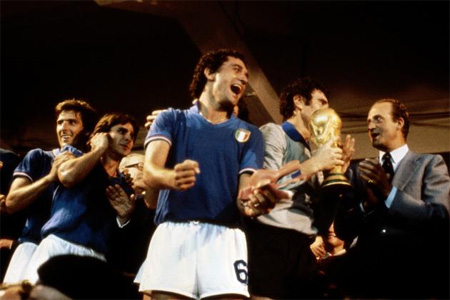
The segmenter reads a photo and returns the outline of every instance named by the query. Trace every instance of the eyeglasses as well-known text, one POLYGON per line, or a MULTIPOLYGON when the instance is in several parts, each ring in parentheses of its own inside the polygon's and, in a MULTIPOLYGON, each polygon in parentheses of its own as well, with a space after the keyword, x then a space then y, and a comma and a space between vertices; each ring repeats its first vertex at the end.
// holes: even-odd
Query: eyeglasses
POLYGON ((144 167, 144 163, 142 162, 138 162, 140 163, 137 163, 125 166, 124 168, 130 169, 131 168, 136 168, 141 171, 143 171, 144 167))

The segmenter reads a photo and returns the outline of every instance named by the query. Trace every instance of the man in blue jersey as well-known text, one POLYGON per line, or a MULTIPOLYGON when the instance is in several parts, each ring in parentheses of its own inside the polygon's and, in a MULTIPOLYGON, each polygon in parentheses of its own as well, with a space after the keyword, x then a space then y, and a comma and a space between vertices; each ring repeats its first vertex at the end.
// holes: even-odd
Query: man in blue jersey
POLYGON ((98 121, 89 141, 92 150, 85 154, 80 153, 61 164, 58 170, 58 178, 61 184, 57 187, 54 194, 50 218, 42 228, 43 239, 36 250, 28 267, 25 277, 33 283, 38 279, 37 270, 39 266, 53 256, 67 254, 90 256, 103 260, 108 249, 108 243, 113 226, 116 226, 116 216, 122 224, 126 221, 130 212, 127 206, 127 201, 134 192, 127 182, 123 174, 118 171, 120 160, 131 152, 135 140, 138 127, 133 117, 123 114, 114 113, 105 115, 98 121), (124 205, 112 204, 111 201, 119 202, 124 205), (120 198, 126 199, 121 201, 115 200, 120 198))
POLYGON ((247 255, 246 238, 240 227, 241 215, 254 216, 267 212, 268 204, 275 200, 269 192, 256 189, 249 201, 238 198, 238 191, 247 186, 253 170, 262 168, 264 145, 261 133, 258 128, 233 116, 233 109, 243 95, 248 79, 248 71, 241 53, 231 50, 222 49, 204 54, 196 66, 190 88, 191 95, 198 100, 189 110, 176 110, 171 108, 160 113, 152 125, 145 142, 146 154, 144 170, 144 180, 151 189, 160 190, 155 219, 158 226, 151 241, 141 277, 137 279, 140 283, 140 291, 156 299, 173 299, 223 297, 239 299, 249 296, 247 288, 247 255))
POLYGON ((97 120, 97 114, 90 104, 84 101, 75 99, 70 99, 58 103, 55 108, 56 126, 56 132, 60 148, 48 152, 41 149, 34 149, 29 152, 15 170, 13 176, 13 181, 5 203, 8 213, 13 213, 26 209, 26 223, 19 240, 19 244, 14 253, 3 282, 14 283, 23 279, 24 272, 30 259, 41 239, 41 228, 49 218, 51 201, 57 181, 57 171, 62 162, 71 157, 70 151, 61 152, 61 148, 68 145, 72 145, 83 150, 97 120))

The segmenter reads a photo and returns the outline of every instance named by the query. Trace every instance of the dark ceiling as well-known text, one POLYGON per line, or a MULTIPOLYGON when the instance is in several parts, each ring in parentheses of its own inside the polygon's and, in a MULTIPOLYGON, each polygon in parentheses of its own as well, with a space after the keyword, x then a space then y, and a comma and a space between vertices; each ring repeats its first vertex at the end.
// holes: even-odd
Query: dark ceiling
MULTIPOLYGON (((102 113, 109 111, 121 111, 133 114, 142 123, 146 115, 158 106, 177 105, 183 99, 186 104, 189 100, 185 87, 189 81, 189 76, 196 62, 189 58, 198 57, 200 53, 191 42, 175 20, 101 7, 94 2, 87 1, 71 2, 39 2, 35 4, 2 1, 1 51, 2 73, 1 105, 2 139, 12 139, 12 144, 21 144, 25 147, 32 143, 25 131, 43 121, 54 125, 53 108, 56 103, 67 98, 80 98, 88 100, 102 113), (183 55, 180 55, 179 45, 183 45, 183 55), (28 137, 26 141, 20 141, 20 137, 28 137)), ((49 126, 52 137, 55 132, 49 126)))
MULTIPOLYGON (((181 108, 189 107, 191 101, 187 89, 195 65, 202 52, 195 40, 173 14, 131 10, 118 9, 92 1, 2 1, 1 7, 1 147, 12 149, 21 154, 33 147, 49 148, 58 146, 54 131, 53 107, 56 103, 67 98, 80 98, 88 100, 102 113, 109 111, 122 111, 132 114, 143 124, 146 115, 155 109, 171 106, 181 108)), ((299 76, 309 75, 323 82, 331 92, 332 106, 344 116, 359 118, 363 122, 369 104, 380 97, 399 97, 404 101, 433 101, 438 108, 448 104, 442 113, 448 114, 449 88, 449 1, 372 1, 261 1, 225 1, 216 3, 236 34, 245 44, 276 94, 291 80, 299 76)), ((271 120, 269 115, 257 107, 262 106, 252 96, 245 99, 250 107, 250 116, 256 125, 271 120)), ((175 10, 179 6, 206 4, 201 2, 150 1, 156 9, 160 3, 175 10)), ((208 14, 207 8, 174 15, 183 15, 184 21, 208 14)), ((227 40, 218 29, 212 40, 227 40)), ((205 30, 212 24, 204 23, 205 30)))

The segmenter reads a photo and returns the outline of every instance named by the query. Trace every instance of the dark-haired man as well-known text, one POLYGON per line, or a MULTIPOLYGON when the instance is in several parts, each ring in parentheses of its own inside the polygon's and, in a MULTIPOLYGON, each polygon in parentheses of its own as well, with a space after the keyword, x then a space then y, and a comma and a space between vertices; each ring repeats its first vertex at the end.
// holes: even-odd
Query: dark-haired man
POLYGON ((55 105, 56 132, 60 148, 47 151, 40 149, 34 149, 29 152, 14 171, 12 184, 6 199, 6 210, 11 214, 26 209, 26 223, 19 240, 19 244, 14 253, 4 279, 5 283, 16 283, 23 279, 24 273, 30 259, 41 239, 41 229, 50 216, 50 208, 54 190, 58 182, 57 173, 60 164, 71 157, 70 151, 60 151, 64 146, 71 145, 80 149, 85 149, 87 140, 97 121, 97 114, 90 104, 85 101, 76 99, 67 99, 55 105))
POLYGON ((316 256, 321 256, 321 252, 326 253, 321 239, 315 240, 319 230, 327 231, 332 219, 325 217, 325 208, 332 211, 334 206, 324 199, 319 199, 320 184, 322 172, 344 163, 348 166, 353 150, 354 141, 348 136, 344 148, 345 160, 341 149, 331 147, 331 140, 312 154, 309 144, 311 135, 309 127, 310 119, 314 112, 329 105, 326 89, 319 83, 307 77, 294 80, 283 89, 279 102, 280 112, 285 122, 281 125, 269 123, 261 127, 265 142, 264 168, 274 170, 296 159, 300 162, 300 172, 310 180, 303 184, 291 188, 293 196, 277 203, 272 211, 253 220, 247 219, 247 234, 249 242, 249 287, 253 298, 262 297, 266 298, 283 299, 315 298, 321 296, 316 276, 316 256), (312 252, 309 246, 314 243, 312 252))
POLYGON ((258 188, 248 199, 238 199, 239 190, 247 187, 251 172, 262 167, 264 145, 261 133, 258 128, 237 118, 232 111, 243 95, 248 79, 248 71, 241 53, 231 50, 222 49, 210 52, 202 56, 196 67, 190 89, 192 97, 197 100, 189 110, 168 109, 160 113, 153 123, 145 141, 146 152, 144 178, 148 187, 160 190, 155 219, 158 226, 151 241, 141 277, 136 280, 140 282, 140 291, 151 295, 152 299, 177 299, 218 297, 230 299, 248 297, 247 282, 247 251, 245 234, 240 228, 241 215, 256 216, 267 212, 268 204, 275 200, 268 191, 264 190, 270 196, 265 196, 258 188))
POLYGON ((440 155, 418 154, 410 151, 406 142, 409 130, 409 114, 404 104, 394 99, 381 99, 373 104, 367 116, 368 132, 373 147, 380 151, 378 157, 366 159, 360 163, 357 169, 349 174, 354 189, 341 200, 335 222, 335 230, 338 236, 346 240, 350 240, 357 236, 357 244, 341 259, 337 259, 330 268, 330 273, 350 297, 375 298, 442 298, 449 299, 449 230, 450 194, 450 180, 445 162, 440 155))
POLYGON ((129 197, 134 193, 124 177, 118 170, 120 160, 131 152, 135 140, 138 127, 133 117, 124 114, 115 113, 104 115, 97 123, 91 135, 89 142, 91 149, 86 155, 74 148, 75 155, 60 165, 57 173, 60 183, 54 193, 50 219, 45 224, 42 229, 43 240, 36 249, 24 277, 34 284, 38 279, 37 271, 39 266, 50 258, 57 255, 70 254, 95 257, 104 261, 108 246, 112 226, 116 226, 116 217, 125 222, 130 213, 129 197))

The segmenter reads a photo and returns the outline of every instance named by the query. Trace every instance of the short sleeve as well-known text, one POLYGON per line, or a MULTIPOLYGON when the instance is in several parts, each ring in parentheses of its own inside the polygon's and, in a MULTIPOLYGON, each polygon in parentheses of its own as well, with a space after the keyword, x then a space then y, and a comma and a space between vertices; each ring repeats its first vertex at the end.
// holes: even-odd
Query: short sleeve
POLYGON ((19 164, 14 171, 13 178, 20 177, 24 177, 28 178, 32 182, 38 180, 41 176, 42 169, 46 160, 46 158, 43 149, 34 149, 29 151, 23 159, 19 164))
POLYGON ((281 168, 283 164, 283 158, 286 151, 286 138, 283 129, 278 125, 273 123, 269 123, 264 125, 260 128, 264 139, 265 144, 264 165, 265 169, 277 170, 281 168))
POLYGON ((147 134, 144 144, 144 150, 151 141, 158 140, 166 140, 171 146, 172 142, 173 134, 172 134, 175 121, 176 121, 176 114, 175 109, 169 108, 158 115, 154 122, 151 126, 147 134))
POLYGON ((243 159, 242 157, 240 169, 240 174, 246 172, 252 172, 258 169, 261 169, 263 165, 264 153, 264 140, 261 131, 256 127, 251 127, 250 129, 251 135, 249 139, 244 148, 243 159))

